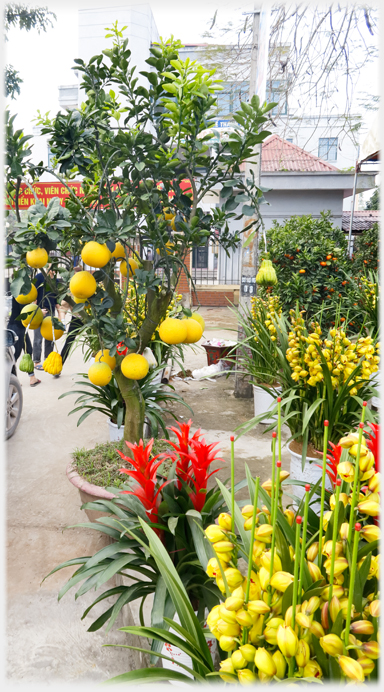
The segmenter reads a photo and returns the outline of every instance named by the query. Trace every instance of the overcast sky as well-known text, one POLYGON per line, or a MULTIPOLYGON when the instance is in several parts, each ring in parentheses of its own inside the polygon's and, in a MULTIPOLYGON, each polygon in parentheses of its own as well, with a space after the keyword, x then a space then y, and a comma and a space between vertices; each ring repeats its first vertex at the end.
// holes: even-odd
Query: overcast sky
MULTIPOLYGON (((254 3, 241 2, 240 0, 194 0, 190 3, 182 3, 178 0, 152 0, 148 2, 124 2, 120 0, 108 3, 104 0, 42 0, 39 4, 48 6, 58 16, 53 28, 39 35, 36 30, 28 32, 14 29, 9 32, 9 40, 5 45, 5 60, 19 70, 24 82, 21 87, 21 94, 16 101, 9 101, 11 113, 19 113, 18 125, 30 132, 32 125, 30 121, 36 114, 38 108, 43 113, 50 110, 52 116, 59 109, 58 98, 58 86, 75 83, 72 67, 74 58, 78 57, 78 8, 128 5, 150 4, 160 36, 165 38, 171 35, 186 43, 203 42, 202 34, 208 29, 210 20, 219 7, 218 20, 222 24, 235 16, 253 9, 254 3)), ((361 76, 360 83, 361 90, 378 94, 378 66, 370 65, 361 76)), ((364 116, 368 127, 376 113, 369 111, 364 116)))

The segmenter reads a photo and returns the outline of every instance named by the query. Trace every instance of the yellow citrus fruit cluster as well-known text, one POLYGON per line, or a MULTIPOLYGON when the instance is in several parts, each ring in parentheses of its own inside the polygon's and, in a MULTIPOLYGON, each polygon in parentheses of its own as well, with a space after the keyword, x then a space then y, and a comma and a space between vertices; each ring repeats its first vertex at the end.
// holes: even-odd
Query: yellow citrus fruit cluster
POLYGON ((48 356, 43 363, 43 367, 44 371, 52 375, 56 375, 61 373, 62 369, 62 359, 61 355, 54 351, 52 351, 48 356))
POLYGON ((369 281, 366 277, 361 277, 361 286, 364 291, 366 300, 369 302, 372 308, 376 308, 376 284, 369 281))
POLYGON ((251 302, 251 313, 254 325, 255 334, 256 336, 255 340, 258 340, 257 336, 260 324, 264 324, 267 328, 270 334, 271 341, 276 341, 276 328, 273 321, 282 314, 282 310, 278 296, 274 296, 270 295, 266 300, 257 296, 258 297, 252 297, 251 302))
MULTIPOLYGON (((282 564, 282 557, 275 547, 271 570, 271 545, 274 528, 271 523, 271 515, 267 507, 257 508, 253 548, 251 580, 248 603, 246 601, 247 579, 237 567, 237 540, 232 532, 232 519, 230 514, 220 514, 217 523, 207 527, 205 533, 217 556, 208 561, 207 574, 215 580, 222 593, 226 592, 223 573, 230 593, 222 604, 215 606, 208 615, 207 624, 212 634, 218 639, 221 649, 230 653, 229 657, 220 663, 220 677, 227 682, 249 684, 259 681, 266 682, 287 677, 289 661, 294 657, 297 668, 294 677, 311 677, 322 678, 324 673, 317 658, 315 639, 326 654, 335 658, 344 676, 349 680, 363 681, 374 669, 379 650, 372 618, 379 616, 379 601, 374 591, 363 599, 363 610, 357 614, 352 604, 349 644, 356 648, 346 651, 341 637, 331 631, 339 612, 346 621, 348 608, 348 580, 344 589, 344 573, 349 567, 347 556, 347 537, 349 524, 345 522, 341 524, 335 547, 332 597, 330 601, 330 570, 333 541, 322 539, 322 552, 326 577, 325 579, 316 563, 319 551, 319 542, 312 543, 306 551, 305 557, 311 580, 322 588, 320 592, 302 601, 303 589, 296 608, 295 626, 292 621, 292 605, 283 608, 284 594, 293 582, 295 552, 290 544, 289 551, 292 562, 292 572, 284 571, 282 564), (363 641, 356 637, 363 636, 363 641)), ((359 514, 374 516, 376 499, 370 497, 378 494, 380 474, 372 472, 369 482, 376 491, 369 494, 368 513, 364 509, 364 500, 357 505, 359 514)), ((361 528, 360 538, 368 543, 380 539, 380 527, 367 523, 361 528)), ((254 507, 247 504, 242 510, 245 530, 251 530, 254 507)), ((371 556, 368 580, 379 577, 379 556, 371 556)), ((356 435, 353 433, 339 442, 355 453, 356 435)), ((283 512, 291 526, 296 515, 290 508, 283 512)), ((269 478, 262 487, 271 496, 272 482, 269 478)), ((288 472, 280 471, 280 482, 290 476, 288 472)), ((324 518, 325 527, 333 514, 331 510, 324 518)), ((335 505, 335 496, 331 496, 331 507, 335 505)), ((365 561, 365 555, 359 562, 358 567, 365 561)), ((345 503, 345 498, 340 495, 339 500, 345 503)), ((344 478, 343 468, 338 472, 344 478)), ((348 502, 351 497, 345 493, 348 502)))
POLYGON ((30 267, 35 268, 42 268, 47 264, 48 260, 48 255, 47 251, 43 248, 37 248, 33 250, 26 253, 26 262, 30 267))
POLYGON ((58 340, 64 333, 64 329, 59 329, 53 328, 52 319, 49 315, 42 320, 40 328, 41 334, 43 338, 49 341, 58 340))
POLYGON ((316 386, 324 381, 323 365, 320 352, 326 361, 331 377, 332 386, 336 389, 347 380, 363 358, 361 372, 347 383, 354 386, 350 391, 351 395, 356 395, 359 387, 359 382, 368 380, 371 374, 378 371, 379 357, 379 346, 370 336, 360 337, 355 344, 346 336, 346 332, 341 327, 331 329, 326 339, 321 339, 322 331, 318 323, 312 323, 312 331, 308 333, 301 312, 298 317, 291 310, 291 328, 286 356, 292 370, 291 378, 297 382, 301 380, 311 386, 316 386))

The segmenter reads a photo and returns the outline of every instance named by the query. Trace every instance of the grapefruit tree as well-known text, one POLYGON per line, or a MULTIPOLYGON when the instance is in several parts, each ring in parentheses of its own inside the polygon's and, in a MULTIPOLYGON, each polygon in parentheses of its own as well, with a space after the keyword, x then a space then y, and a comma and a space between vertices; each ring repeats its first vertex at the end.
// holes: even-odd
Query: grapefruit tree
MULTIPOLYGON (((83 335, 97 334, 98 348, 113 361, 115 376, 126 404, 125 439, 137 443, 143 434, 144 406, 138 381, 147 372, 142 355, 163 320, 182 271, 186 271, 185 258, 194 247, 205 245, 209 238, 218 240, 227 252, 241 242, 241 232, 230 232, 229 220, 254 216, 263 195, 253 178, 243 180, 240 165, 253 156, 254 147, 270 133, 262 129, 273 104, 261 106, 257 97, 244 104, 234 116, 239 128, 224 142, 210 146, 213 122, 210 117, 220 85, 213 73, 196 62, 180 60, 178 53, 181 44, 172 38, 151 48, 147 71, 140 72, 146 81, 146 87, 138 83, 127 41, 116 25, 110 31, 112 46, 86 63, 78 59, 74 68, 82 75, 81 89, 86 98, 78 109, 40 119, 42 134, 49 134, 49 145, 57 164, 54 174, 64 185, 68 179, 81 175, 84 194, 80 199, 71 190, 64 209, 56 198, 46 207, 38 200, 23 221, 19 219, 9 237, 12 253, 8 261, 13 268, 12 292, 16 296, 30 294, 37 266, 43 272, 48 286, 55 286, 54 277, 60 274, 59 299, 65 298, 83 324, 83 335), (207 194, 220 191, 223 204, 207 211, 202 203, 207 194), (127 294, 133 283, 137 301, 145 301, 145 311, 127 308, 127 294), (91 269, 74 273, 74 257, 80 256, 91 269), (116 262, 127 281, 121 290, 114 278, 116 262), (46 272, 49 252, 50 276, 46 272)), ((198 326, 168 319, 160 334, 167 343, 194 342, 198 326)), ((17 195, 23 173, 18 170, 15 181, 9 185, 17 209, 17 195)), ((108 361, 100 361, 98 378, 108 379, 108 361)), ((259 222, 249 218, 243 223, 244 231, 259 222)), ((54 317, 50 327, 58 328, 54 317)), ((12 132, 11 143, 15 149, 15 138, 12 132)))

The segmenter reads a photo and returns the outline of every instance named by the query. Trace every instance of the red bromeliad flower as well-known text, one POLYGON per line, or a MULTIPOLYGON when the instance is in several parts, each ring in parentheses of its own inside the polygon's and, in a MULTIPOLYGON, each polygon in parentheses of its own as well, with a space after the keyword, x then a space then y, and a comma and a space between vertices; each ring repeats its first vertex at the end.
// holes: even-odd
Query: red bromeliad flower
MULTIPOLYGON (((327 465, 326 472, 334 489, 336 484, 337 472, 337 467, 340 462, 340 459, 343 449, 342 447, 331 442, 329 442, 329 454, 327 454, 327 465)), ((322 465, 316 464, 320 468, 322 468, 322 465)))
POLYGON ((133 466, 135 470, 121 468, 119 473, 124 473, 135 480, 137 483, 132 491, 122 491, 122 494, 128 494, 136 496, 142 503, 145 508, 148 518, 154 523, 158 523, 158 507, 160 503, 160 495, 161 491, 171 480, 164 482, 156 491, 157 477, 157 471, 163 460, 155 461, 164 455, 157 455, 151 458, 150 456, 154 440, 152 438, 144 448, 143 439, 137 444, 133 444, 126 441, 126 444, 133 454, 133 458, 128 457, 118 450, 118 455, 133 466))
MULTIPOLYGON (((170 441, 168 442, 176 452, 165 455, 169 458, 175 461, 176 459, 176 474, 180 480, 186 481, 188 476, 188 466, 190 461, 188 456, 192 442, 198 440, 201 435, 201 429, 197 430, 190 438, 190 429, 192 425, 192 421, 191 419, 186 423, 181 424, 178 422, 180 430, 175 427, 169 427, 168 429, 174 433, 178 439, 178 444, 170 441)), ((182 486, 180 481, 176 482, 179 490, 180 490, 182 486)))
POLYGON ((380 425, 372 423, 368 423, 369 426, 374 434, 368 434, 369 442, 367 439, 367 446, 370 450, 374 456, 375 460, 375 471, 379 473, 379 437, 380 425))
POLYGON ((188 453, 188 461, 190 465, 188 469, 186 480, 191 487, 190 498, 195 509, 200 512, 204 507, 207 489, 207 480, 214 474, 221 469, 217 469, 208 474, 208 472, 211 464, 215 461, 224 461, 223 459, 216 456, 218 450, 214 450, 218 443, 207 445, 204 439, 192 439, 190 443, 193 450, 188 453))

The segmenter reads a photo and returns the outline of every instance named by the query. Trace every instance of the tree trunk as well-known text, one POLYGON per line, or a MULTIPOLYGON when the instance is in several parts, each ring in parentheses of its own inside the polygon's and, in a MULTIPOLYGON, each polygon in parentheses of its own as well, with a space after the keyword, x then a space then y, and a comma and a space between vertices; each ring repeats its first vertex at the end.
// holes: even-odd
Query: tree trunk
POLYGON ((124 399, 126 409, 124 425, 124 440, 133 443, 139 443, 140 439, 143 439, 143 434, 145 410, 145 404, 138 381, 128 379, 123 375, 119 366, 117 366, 114 372, 120 391, 124 399))

